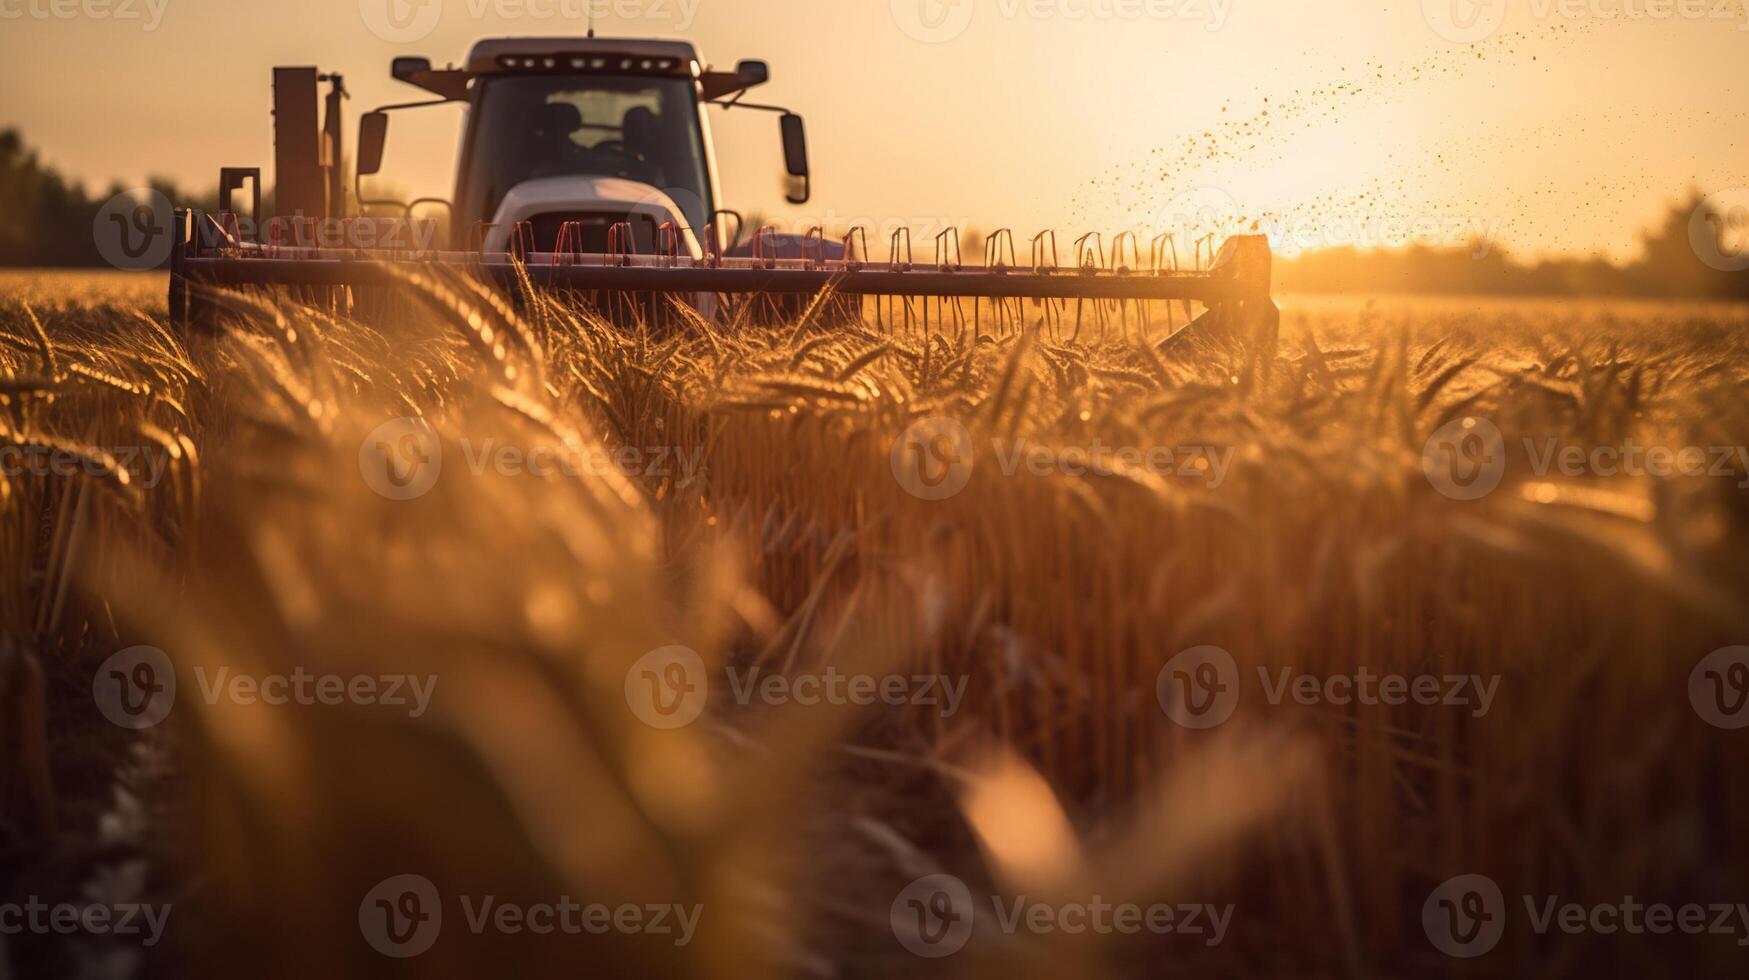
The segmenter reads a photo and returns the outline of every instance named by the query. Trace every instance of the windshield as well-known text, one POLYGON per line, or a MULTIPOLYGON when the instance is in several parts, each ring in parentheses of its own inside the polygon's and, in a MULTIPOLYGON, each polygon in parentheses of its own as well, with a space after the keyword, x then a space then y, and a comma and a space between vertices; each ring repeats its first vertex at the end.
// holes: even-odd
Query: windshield
POLYGON ((458 200, 463 221, 491 220, 507 192, 524 181, 555 176, 614 176, 647 183, 668 193, 682 210, 690 226, 697 231, 707 223, 710 196, 694 84, 690 79, 589 75, 495 77, 484 80, 458 200))

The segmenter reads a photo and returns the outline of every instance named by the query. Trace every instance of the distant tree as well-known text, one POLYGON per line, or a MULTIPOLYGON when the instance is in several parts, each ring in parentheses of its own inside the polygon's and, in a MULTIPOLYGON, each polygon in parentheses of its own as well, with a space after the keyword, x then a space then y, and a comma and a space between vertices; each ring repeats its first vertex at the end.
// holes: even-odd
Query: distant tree
MULTIPOLYGON (((94 267, 106 264, 96 245, 94 227, 99 213, 107 201, 127 190, 117 182, 101 197, 89 197, 82 185, 43 165, 16 129, 0 130, 0 266, 94 267)), ((197 197, 187 194, 170 181, 154 177, 147 185, 175 204, 215 211, 217 204, 216 190, 197 197)))
POLYGON ((90 229, 98 209, 78 185, 68 185, 56 172, 43 168, 15 129, 0 131, 0 265, 89 265, 99 260, 90 229))
POLYGON ((1314 251, 1277 262, 1276 283, 1284 291, 1331 292, 1385 291, 1512 295, 1641 296, 1702 299, 1749 299, 1749 271, 1724 271, 1705 264, 1697 250, 1707 244, 1706 234, 1713 236, 1713 249, 1730 257, 1749 247, 1749 216, 1740 207, 1730 214, 1695 193, 1670 205, 1657 225, 1640 233, 1641 256, 1627 265, 1613 264, 1601 256, 1549 259, 1529 264, 1516 260, 1499 244, 1476 242, 1464 248, 1411 247, 1407 249, 1362 251, 1349 247, 1314 251))
POLYGON ((1713 268, 1702 260, 1697 249, 1709 246, 1724 256, 1738 255, 1749 242, 1749 219, 1738 206, 1735 213, 1727 213, 1717 204, 1692 191, 1687 200, 1671 205, 1660 225, 1641 233, 1643 257, 1625 270, 1637 293, 1677 297, 1749 298, 1749 271, 1735 272, 1713 268))

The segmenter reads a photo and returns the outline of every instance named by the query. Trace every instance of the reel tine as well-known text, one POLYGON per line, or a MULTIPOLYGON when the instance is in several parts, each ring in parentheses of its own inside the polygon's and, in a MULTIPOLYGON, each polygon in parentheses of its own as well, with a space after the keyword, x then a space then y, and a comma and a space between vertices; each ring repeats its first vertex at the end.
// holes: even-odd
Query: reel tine
POLYGON ((843 242, 845 250, 845 260, 846 268, 850 270, 860 269, 868 259, 869 255, 866 230, 861 224, 853 227, 844 235, 843 242), (856 243, 859 239, 861 244, 860 253, 856 251, 856 243))
POLYGON ((766 250, 773 231, 769 226, 760 225, 754 232, 750 240, 750 249, 753 262, 755 268, 771 268, 772 257, 766 254, 766 250))
POLYGON ((1163 266, 1167 257, 1169 246, 1172 263, 1171 272, 1177 272, 1177 262, 1175 238, 1172 233, 1162 233, 1151 240, 1150 247, 1150 263, 1151 271, 1157 276, 1167 271, 1163 266))
MULTIPOLYGON (((901 227, 894 231, 891 240, 889 252, 889 271, 899 273, 909 271, 914 261, 910 231, 908 227, 901 227)), ((914 310, 911 297, 906 295, 895 299, 902 302, 904 311, 904 333, 910 333, 914 310)))
POLYGON ((581 221, 568 221, 561 224, 556 242, 551 264, 556 265, 575 264, 579 259, 582 245, 583 227, 581 221))
POLYGON ((1058 271, 1059 267, 1058 251, 1056 233, 1054 229, 1047 229, 1035 235, 1032 241, 1033 260, 1032 264, 1035 272, 1041 274, 1058 271), (1049 242, 1049 266, 1044 263, 1044 241, 1048 236, 1049 242))
MULTIPOLYGON (((1104 267, 1103 238, 1099 232, 1090 232, 1077 239, 1074 244, 1077 272, 1088 275, 1096 274, 1104 267)), ((1083 325, 1084 298, 1076 297, 1076 327, 1071 342, 1079 340, 1083 325)), ((1094 304, 1095 313, 1099 315, 1100 334, 1103 341, 1104 325, 1103 306, 1096 300, 1094 304)))
MULTIPOLYGON (((1126 276, 1142 268, 1139 247, 1139 240, 1132 230, 1124 230, 1114 236, 1111 249, 1111 269, 1114 275, 1126 276), (1129 257, 1133 265, 1125 262, 1123 245, 1127 242, 1129 246, 1129 257)), ((1119 315, 1121 335, 1127 341, 1129 337, 1129 302, 1120 298, 1115 303, 1119 315)))
POLYGON ((1112 244, 1111 267, 1114 272, 1123 276, 1142 268, 1137 237, 1133 231, 1126 230, 1119 233, 1114 237, 1112 244), (1123 246, 1126 240, 1129 244, 1133 266, 1123 262, 1123 246))
POLYGON ((817 270, 824 267, 826 246, 823 227, 816 225, 806 232, 802 245, 802 256, 809 269, 817 270), (814 254, 810 255, 810 247, 814 248, 814 254))
POLYGON ((890 245, 890 271, 897 272, 909 271, 914 262, 911 237, 909 227, 902 227, 894 230, 890 245), (899 256, 902 242, 903 261, 899 256))
POLYGON ((1015 253, 1014 237, 1011 229, 1006 227, 998 229, 985 239, 985 265, 988 270, 995 272, 1002 272, 1017 265, 1015 253), (1008 257, 1005 264, 1002 258, 1002 250, 1005 243, 1008 257))
MULTIPOLYGON (((944 229, 935 236, 935 267, 938 272, 960 272, 963 266, 959 230, 955 227, 949 227, 944 229)), ((938 297, 937 302, 941 317, 941 325, 945 330, 946 322, 946 297, 938 297)), ((927 334, 928 322, 928 302, 925 298, 924 307, 924 329, 927 334)), ((956 314, 959 319, 958 330, 963 331, 963 314, 956 303, 956 314)))
POLYGON ((1090 232, 1077 239, 1074 244, 1076 255, 1076 267, 1081 272, 1098 271, 1105 268, 1105 257, 1103 253, 1103 238, 1100 232, 1090 232), (1093 245, 1087 245, 1090 240, 1093 245))
POLYGON ((701 243, 706 267, 715 268, 721 265, 722 251, 718 224, 714 220, 705 226, 705 241, 701 243))
POLYGON ((533 223, 529 221, 518 221, 514 227, 514 231, 511 241, 511 254, 516 260, 526 264, 530 255, 535 253, 535 236, 533 223))
POLYGON ((678 264, 679 256, 680 228, 674 221, 663 222, 658 231, 658 254, 661 267, 672 268, 678 264))
POLYGON ((608 230, 607 251, 604 256, 604 264, 630 265, 630 258, 637 253, 633 227, 629 221, 613 223, 608 230))
MULTIPOLYGON (((1056 229, 1047 229, 1035 235, 1032 240, 1032 266, 1035 274, 1048 275, 1058 272, 1060 267, 1056 229), (1045 261, 1047 257, 1046 246, 1048 238, 1048 266, 1045 261)), ((1062 308, 1056 301, 1044 300, 1043 307, 1047 320, 1051 325, 1052 340, 1060 339, 1060 324, 1062 308)), ((1024 307, 1017 312, 1020 319, 1018 326, 1024 329, 1024 307)))
POLYGON ((935 265, 943 270, 958 271, 962 264, 958 228, 949 227, 935 235, 935 265))

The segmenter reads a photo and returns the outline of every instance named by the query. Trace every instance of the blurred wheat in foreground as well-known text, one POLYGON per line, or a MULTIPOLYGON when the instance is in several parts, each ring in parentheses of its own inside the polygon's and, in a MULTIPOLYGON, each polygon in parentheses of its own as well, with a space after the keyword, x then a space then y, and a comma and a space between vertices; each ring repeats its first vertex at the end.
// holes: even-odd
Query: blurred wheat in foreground
POLYGON ((517 311, 461 282, 414 282, 424 313, 371 327, 297 305, 229 295, 223 336, 174 336, 155 311, 42 297, 0 310, 0 441, 11 455, 1 494, 0 901, 163 902, 174 908, 165 942, 149 948, 119 936, 4 935, 0 975, 282 976, 1472 975, 1722 975, 1745 962, 1735 937, 1533 933, 1518 916, 1487 960, 1447 958, 1423 934, 1422 900, 1453 875, 1488 874, 1510 900, 1749 902, 1743 735, 1706 724, 1689 704, 1689 673, 1708 651, 1749 641, 1749 478, 1527 477, 1517 464, 1498 492, 1467 503, 1437 493, 1421 468, 1428 437, 1458 418, 1488 417, 1517 445, 1749 445, 1749 326, 1740 310, 1614 315, 1305 313, 1288 317, 1279 348, 1198 334, 1079 338, 1017 320, 936 333, 843 326, 617 328, 527 296, 517 311), (914 422, 954 419, 977 447, 1226 447, 1220 481, 1117 463, 1042 474, 979 454, 963 490, 939 501, 908 493, 895 476, 894 445, 914 422), (738 703, 721 679, 758 670, 784 679, 840 671, 964 680, 960 708, 738 703), (1496 676, 1492 707, 1265 702, 1261 673, 1496 676), (993 907, 1193 902, 1233 909, 1224 937, 1005 929, 993 907), (699 909, 694 936, 468 928, 479 897, 523 907, 558 901, 699 909), (357 703, 276 706, 202 694, 210 678, 298 673, 429 680, 422 714, 357 703), (1246 690, 1230 722, 1208 731, 1175 725, 1155 695, 1163 665, 1200 645, 1230 651, 1246 690), (164 651, 180 685, 167 722, 136 732, 110 723, 92 695, 100 664, 137 644, 164 651), (978 910, 963 950, 918 958, 896 936, 893 910, 912 881, 944 873, 963 881, 978 910), (679 728, 648 725, 626 693, 642 657, 675 645, 696 652, 713 687, 703 717, 679 728), (420 956, 385 957, 362 927, 380 882, 414 873, 443 895, 442 935, 420 956), (391 500, 360 473, 386 423, 415 418, 444 463, 428 493, 391 500), (469 466, 489 445, 573 460, 628 449, 697 466, 590 466, 538 475, 469 466))

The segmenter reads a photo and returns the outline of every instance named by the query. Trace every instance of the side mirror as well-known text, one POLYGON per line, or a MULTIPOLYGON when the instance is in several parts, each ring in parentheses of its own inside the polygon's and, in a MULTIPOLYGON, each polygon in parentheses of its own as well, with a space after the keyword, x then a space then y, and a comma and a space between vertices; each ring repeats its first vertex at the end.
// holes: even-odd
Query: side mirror
POLYGON ((391 76, 397 81, 406 81, 414 74, 431 71, 431 63, 428 58, 420 57, 397 57, 392 60, 391 67, 391 76))
POLYGON ((804 124, 802 117, 792 113, 784 113, 780 120, 786 168, 790 177, 799 179, 801 190, 789 192, 786 196, 790 204, 806 204, 811 197, 810 172, 804 124))
POLYGON ((360 119, 357 156, 357 172, 359 176, 378 173, 381 169, 382 159, 385 146, 389 117, 386 112, 377 111, 365 114, 360 119))
POLYGON ((736 76, 743 89, 750 88, 767 83, 771 77, 768 62, 757 60, 744 60, 737 63, 736 70, 736 76))

